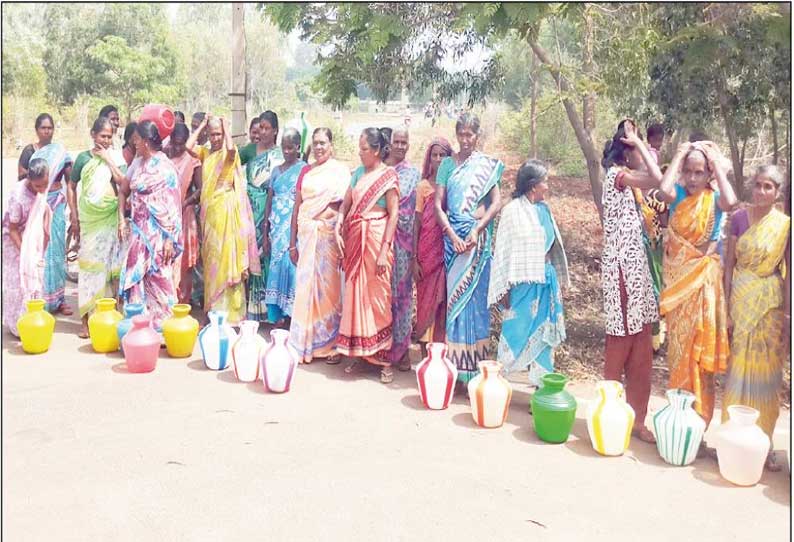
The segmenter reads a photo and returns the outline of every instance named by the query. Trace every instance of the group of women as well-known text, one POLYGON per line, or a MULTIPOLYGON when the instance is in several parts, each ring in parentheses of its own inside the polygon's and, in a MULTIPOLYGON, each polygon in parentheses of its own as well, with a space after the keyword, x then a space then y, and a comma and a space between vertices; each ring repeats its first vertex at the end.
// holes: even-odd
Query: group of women
MULTIPOLYGON (((66 204, 70 211, 70 233, 79 244, 79 309, 84 325, 98 298, 117 295, 122 302, 143 302, 157 327, 175 302, 190 303, 194 290, 203 292, 203 310, 225 310, 232 325, 249 318, 290 329, 290 343, 305 364, 318 357, 335 365, 343 355, 353 360, 344 370, 352 373, 361 361, 378 367, 384 384, 393 380, 393 369, 409 370, 408 351, 411 342, 445 342, 462 384, 478 373, 478 362, 491 357, 491 307, 502 311, 502 324, 496 355, 508 371, 528 369, 533 386, 554 367, 554 350, 566 337, 561 289, 570 283, 562 237, 545 198, 549 189, 545 164, 533 159, 520 166, 511 200, 503 205, 500 187, 504 163, 479 151, 480 121, 466 112, 456 122, 457 152, 443 137, 431 140, 420 171, 406 159, 410 144, 407 129, 367 128, 357 142, 361 165, 353 171, 334 158, 332 131, 318 127, 311 135, 310 151, 296 129, 279 133, 278 115, 268 110, 255 120, 251 144, 235 147, 226 120, 201 113, 194 115, 189 129, 182 116, 165 143, 153 122, 130 123, 122 150, 113 146, 116 126, 107 114, 98 118, 90 131, 95 145, 72 161, 60 145, 51 142, 54 125, 48 114, 35 121, 39 141, 20 158, 20 182, 3 220, 3 241, 17 258, 3 261, 23 276, 43 267, 42 284, 34 294, 47 300, 49 310, 70 313, 64 301, 66 204), (24 241, 28 230, 43 232, 38 243, 24 241)), ((625 381, 628 400, 637 413, 635 436, 651 443, 654 437, 645 426, 653 352, 652 329, 662 316, 667 320, 670 386, 693 391, 698 412, 709 422, 714 408, 715 374, 729 372, 724 404, 741 403, 761 410, 761 426, 771 435, 776 419, 790 314, 787 272, 789 218, 774 207, 784 180, 776 167, 760 168, 753 179, 753 205, 733 213, 728 234, 722 242, 723 220, 737 205, 723 156, 711 141, 682 144, 664 175, 631 120, 624 120, 605 149, 603 281, 606 334, 605 378, 625 381), (661 223, 669 224, 661 252, 661 223)), ((14 333, 28 279, 4 303, 4 321, 14 333)))
MULTIPOLYGON (((635 436, 653 443, 654 435, 645 427, 653 351, 651 326, 663 318, 667 326, 669 387, 688 390, 696 396, 695 409, 709 424, 714 412, 716 376, 728 372, 722 403, 723 420, 727 419, 727 405, 740 404, 760 410, 759 424, 771 439, 779 412, 779 395, 790 330, 790 283, 786 275, 790 260, 790 218, 775 207, 784 185, 783 173, 775 166, 760 167, 751 179, 752 202, 741 209, 728 176, 730 164, 713 142, 697 139, 681 144, 663 174, 631 119, 622 121, 604 151, 603 165, 606 169, 603 197, 605 238, 602 261, 602 277, 606 323, 605 378, 620 380, 625 375, 627 399, 636 412, 635 436), (654 281, 654 239, 659 223, 668 223, 661 256, 661 277, 654 281), (723 227, 730 212, 730 227, 723 227), (649 199, 662 204, 649 206, 649 199)), ((768 459, 769 468, 778 469, 774 453, 768 459)))

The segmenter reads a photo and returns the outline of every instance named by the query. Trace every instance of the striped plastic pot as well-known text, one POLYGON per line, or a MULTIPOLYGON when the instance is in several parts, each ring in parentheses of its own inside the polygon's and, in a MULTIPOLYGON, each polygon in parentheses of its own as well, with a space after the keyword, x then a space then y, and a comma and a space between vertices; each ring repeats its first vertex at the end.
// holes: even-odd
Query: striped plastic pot
POLYGON ((416 369, 417 382, 423 404, 429 409, 439 410, 448 408, 453 396, 455 384, 457 377, 457 368, 446 358, 447 346, 442 343, 431 343, 427 345, 428 353, 427 357, 419 363, 416 369))
POLYGON ((210 323, 199 332, 199 342, 206 367, 212 370, 224 370, 229 366, 232 360, 232 347, 237 340, 238 336, 233 327, 228 324, 227 319, 228 312, 222 311, 210 311, 208 315, 210 323))
POLYGON ((504 365, 495 361, 482 361, 477 364, 481 372, 468 383, 468 390, 471 406, 473 419, 480 427, 491 428, 500 427, 506 419, 512 394, 512 388, 508 381, 498 373, 504 365))
POLYGON ((669 403, 653 416, 653 427, 657 442, 657 449, 663 460, 670 464, 680 466, 687 465, 694 462, 706 428, 706 423, 693 408, 696 397, 692 393, 679 389, 672 389, 665 392, 669 403))
POLYGON ((259 379, 261 359, 268 345, 264 338, 258 334, 259 322, 251 320, 245 320, 240 323, 240 335, 232 347, 232 355, 234 372, 237 379, 241 382, 254 382, 259 379))
POLYGON ((597 383, 596 388, 599 397, 590 403, 587 415, 587 427, 593 448, 600 454, 610 456, 618 456, 623 454, 628 447, 635 416, 633 409, 626 403, 623 385, 618 381, 604 380, 597 383))
POLYGON ((298 364, 298 355, 289 347, 288 342, 290 332, 282 329, 274 329, 270 331, 271 343, 262 356, 262 379, 266 389, 271 392, 280 393, 289 392, 298 364))

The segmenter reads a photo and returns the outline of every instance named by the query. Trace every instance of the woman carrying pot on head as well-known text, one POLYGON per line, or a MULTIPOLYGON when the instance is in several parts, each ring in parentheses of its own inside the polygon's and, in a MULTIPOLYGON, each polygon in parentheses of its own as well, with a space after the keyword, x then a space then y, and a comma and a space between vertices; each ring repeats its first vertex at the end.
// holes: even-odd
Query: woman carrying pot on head
POLYGON ((232 141, 226 119, 208 116, 203 119, 186 144, 187 149, 194 152, 202 163, 202 175, 200 201, 201 205, 200 220, 202 227, 201 259, 203 265, 204 311, 220 310, 228 312, 228 323, 235 325, 245 318, 246 310, 245 290, 244 285, 250 274, 261 273, 251 208, 246 189, 247 185, 236 148, 232 141), (198 146, 197 141, 206 127, 208 130, 210 147, 198 146))
POLYGON ((669 387, 684 389, 696 394, 695 409, 709 425, 714 407, 715 375, 726 371, 729 352, 727 305, 723 288, 723 269, 717 249, 721 235, 724 213, 732 210, 738 201, 727 178, 726 161, 714 143, 701 141, 681 145, 664 175, 659 192, 662 199, 669 204, 669 223, 663 264, 664 286, 660 299, 660 313, 665 316, 668 329, 668 364, 670 368, 669 387), (714 190, 709 182, 716 177, 718 189, 714 190))
POLYGON ((567 286, 569 282, 567 260, 559 231, 550 209, 544 200, 548 189, 545 166, 539 160, 531 160, 522 164, 518 171, 513 199, 502 209, 495 243, 488 297, 489 306, 502 302, 507 311, 503 320, 497 358, 508 372, 529 369, 529 383, 539 388, 542 375, 554 371, 553 350, 566 339, 560 284, 567 286))
POLYGON ((503 162, 477 151, 477 144, 480 134, 480 122, 477 116, 465 112, 457 120, 456 129, 459 151, 441 161, 436 178, 435 208, 437 218, 445 233, 445 257, 447 284, 447 306, 446 335, 449 359, 458 367, 458 379, 465 385, 478 373, 478 363, 489 357, 490 335, 490 318, 487 300, 491 265, 493 219, 499 211, 501 204, 499 185, 504 168, 503 162))
POLYGON ((315 358, 325 358, 328 364, 340 363, 336 348, 342 308, 341 257, 335 235, 339 208, 350 184, 350 172, 347 166, 333 158, 332 133, 329 128, 319 127, 313 131, 311 150, 315 161, 303 168, 297 180, 295 202, 292 214, 290 234, 289 257, 296 266, 296 284, 300 286, 296 291, 290 328, 290 344, 298 353, 302 362, 309 363, 315 358))
POLYGON ((112 149, 114 128, 108 117, 99 117, 92 126, 91 135, 94 141, 94 148, 79 154, 75 161, 67 188, 67 201, 69 205, 72 236, 79 244, 78 302, 83 324, 78 337, 89 338, 87 321, 99 298, 117 297, 120 266, 120 242, 124 233, 124 207, 119 205, 119 184, 123 182, 127 166, 120 150, 112 149), (81 187, 79 202, 76 193, 77 182, 81 187))
POLYGON ((644 142, 638 136, 636 126, 630 119, 624 119, 611 140, 605 146, 602 163, 606 173, 602 197, 604 237, 601 276, 603 290, 606 333, 604 379, 624 382, 627 400, 635 413, 633 435, 649 444, 655 442, 654 434, 644 425, 651 388, 651 373, 653 354, 652 325, 659 320, 658 307, 643 237, 643 224, 634 197, 633 188, 644 190, 658 187, 663 175, 644 142))
POLYGON ((129 197, 131 212, 130 224, 124 226, 127 247, 120 274, 120 296, 125 303, 139 303, 145 306, 155 328, 160 331, 162 321, 170 316, 170 307, 177 302, 173 273, 180 271, 173 265, 182 250, 181 239, 182 218, 179 179, 172 163, 162 151, 162 141, 156 125, 151 121, 143 121, 137 125, 133 140, 136 150, 136 155, 121 186, 120 197, 122 203, 129 197))
MULTIPOLYGON (((386 384, 393 380, 391 362, 382 360, 379 353, 392 347, 392 302, 393 242, 399 214, 399 177, 395 169, 383 163, 389 152, 389 141, 382 131, 376 128, 366 128, 359 138, 359 154, 362 164, 353 174, 350 185, 339 212, 339 219, 336 225, 336 236, 345 274, 345 288, 337 351, 344 355, 361 358, 374 365, 381 367, 381 381, 386 384)), ((350 374, 358 361, 354 362, 344 370, 350 374)))

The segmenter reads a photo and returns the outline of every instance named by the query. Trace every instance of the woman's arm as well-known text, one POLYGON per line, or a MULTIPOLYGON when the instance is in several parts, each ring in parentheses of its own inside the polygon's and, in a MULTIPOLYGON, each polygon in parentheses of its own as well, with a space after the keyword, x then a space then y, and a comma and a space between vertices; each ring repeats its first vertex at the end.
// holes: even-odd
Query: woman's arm
POLYGON ((201 133, 207 125, 208 119, 208 115, 205 115, 201 122, 195 131, 191 134, 186 143, 186 150, 191 151, 191 155, 195 157, 195 156, 192 152, 196 145, 198 139, 201 133))
POLYGON ((226 119, 222 117, 221 120, 223 132, 224 132, 225 144, 227 152, 227 161, 234 161, 235 157, 237 153, 237 149, 233 142, 228 123, 226 119))
POLYGON ((290 231, 289 254, 291 260, 294 265, 297 265, 298 261, 297 238, 297 226, 299 211, 302 201, 301 190, 296 190, 296 197, 291 218, 290 231))
MULTIPOLYGON (((791 309, 790 305, 791 295, 791 282, 790 277, 786 276, 784 280, 784 311, 785 319, 784 334, 785 344, 788 344, 788 339, 790 331, 791 321, 791 309)), ((791 273, 791 239, 789 235, 786 247, 785 255, 786 271, 787 275, 791 273)))
POLYGON ((453 244, 453 248, 457 254, 465 252, 469 247, 468 243, 459 238, 451 226, 447 215, 443 208, 443 205, 446 198, 446 187, 438 184, 436 187, 434 204, 435 208, 436 218, 442 229, 453 244))
POLYGON ((185 200, 183 204, 183 209, 195 204, 199 203, 200 199, 201 190, 202 184, 202 171, 201 166, 197 166, 194 170, 192 179, 191 184, 194 188, 194 190, 185 200))
POLYGON ((18 250, 21 250, 22 239, 21 234, 19 230, 19 224, 10 221, 9 226, 9 236, 12 241, 18 250))
POLYGON ((498 213, 501 209, 501 194, 498 185, 496 185, 489 191, 488 197, 490 204, 482 217, 469 234, 467 241, 470 245, 476 244, 480 232, 483 231, 498 213))
MULTIPOLYGON (((420 235, 422 216, 424 214, 417 211, 415 214, 413 237, 413 257, 412 268, 415 282, 422 281, 422 272, 417 257, 418 243, 419 233, 420 235)), ((427 205, 428 201, 424 204, 427 205)))
POLYGON ((269 236, 270 220, 269 220, 272 207, 273 189, 269 188, 266 202, 264 219, 263 222, 263 253, 269 256, 270 252, 270 245, 269 236))
POLYGON ((382 275, 387 271, 389 250, 391 249, 398 222, 399 214, 399 198, 398 191, 394 188, 387 190, 386 197, 386 208, 388 215, 387 224, 377 260, 377 272, 378 276, 382 275))
POLYGON ((76 182, 69 179, 67 182, 67 187, 66 198, 70 213, 70 229, 72 233, 72 237, 78 242, 80 238, 80 233, 78 209, 76 191, 76 182))
POLYGON ((663 176, 659 190, 659 196, 661 200, 667 203, 671 203, 675 201, 676 197, 676 191, 675 187, 677 177, 680 176, 682 164, 686 156, 691 149, 692 143, 686 142, 679 146, 669 166, 663 176))
POLYGON ((730 182, 728 181, 726 172, 723 166, 723 162, 714 155, 716 150, 712 147, 707 147, 706 153, 710 168, 716 178, 720 196, 718 204, 723 211, 729 212, 735 208, 738 202, 735 192, 730 182))
POLYGON ((344 199, 338 213, 337 221, 335 227, 335 234, 338 247, 341 255, 344 255, 344 246, 343 231, 346 215, 352 204, 352 188, 349 187, 346 192, 344 199))
POLYGON ((728 321, 728 329, 732 331, 733 325, 730 309, 732 284, 733 273, 736 261, 735 249, 737 238, 732 232, 728 232, 724 248, 724 272, 723 279, 724 297, 726 302, 728 321))

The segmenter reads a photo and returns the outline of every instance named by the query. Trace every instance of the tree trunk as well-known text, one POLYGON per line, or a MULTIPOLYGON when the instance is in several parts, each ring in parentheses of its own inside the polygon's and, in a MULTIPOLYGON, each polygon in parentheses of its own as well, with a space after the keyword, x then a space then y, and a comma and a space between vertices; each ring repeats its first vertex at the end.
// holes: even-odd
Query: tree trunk
POLYGON ((537 112, 538 82, 539 71, 537 65, 537 60, 535 56, 533 56, 531 62, 531 84, 530 91, 530 143, 529 154, 531 158, 536 159, 537 157, 537 112))
POLYGON ((561 73, 559 67, 551 59, 546 51, 538 44, 536 39, 528 36, 527 40, 538 60, 547 67, 558 86, 563 105, 570 123, 574 131, 579 145, 586 160, 593 198, 601 220, 603 223, 602 190, 600 156, 591 136, 587 131, 575 106, 569 97, 571 89, 571 85, 561 73))
POLYGON ((232 3, 232 55, 231 78, 231 90, 229 94, 231 98, 231 125, 232 137, 235 143, 242 144, 247 140, 246 100, 246 71, 245 52, 246 44, 244 26, 244 3, 232 3))
POLYGON ((779 162, 778 143, 778 128, 776 118, 776 112, 774 106, 770 104, 770 115, 772 135, 773 151, 773 164, 777 166, 779 162))
POLYGON ((730 111, 730 105, 728 102, 727 95, 722 87, 721 81, 717 90, 717 96, 720 110, 729 144, 732 164, 733 166, 733 186, 737 196, 740 200, 743 199, 744 191, 743 158, 740 153, 738 137, 734 128, 730 111))
MULTIPOLYGON (((584 24, 583 47, 582 51, 583 59, 583 71, 589 85, 593 82, 595 73, 595 66, 593 60, 593 52, 594 30, 590 5, 586 5, 583 14, 584 24)), ((583 98, 583 125, 591 141, 593 140, 596 121, 595 115, 596 103, 596 93, 590 89, 583 98)))

